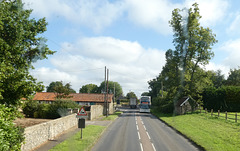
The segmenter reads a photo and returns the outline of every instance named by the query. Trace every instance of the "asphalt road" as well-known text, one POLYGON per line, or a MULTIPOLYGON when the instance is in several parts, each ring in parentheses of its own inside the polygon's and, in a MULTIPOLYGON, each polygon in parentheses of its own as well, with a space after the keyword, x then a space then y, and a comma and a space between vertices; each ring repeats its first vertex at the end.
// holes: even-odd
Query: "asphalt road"
POLYGON ((139 113, 137 109, 122 108, 123 114, 111 125, 107 129, 97 143, 92 149, 92 151, 195 151, 200 150, 194 146, 186 139, 180 135, 163 123, 158 119, 152 115, 148 113, 139 113))

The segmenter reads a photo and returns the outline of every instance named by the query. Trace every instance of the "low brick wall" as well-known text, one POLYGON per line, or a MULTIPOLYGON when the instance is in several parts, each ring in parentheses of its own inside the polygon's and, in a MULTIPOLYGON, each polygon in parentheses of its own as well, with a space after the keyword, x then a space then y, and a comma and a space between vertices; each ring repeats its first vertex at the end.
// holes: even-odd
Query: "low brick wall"
POLYGON ((22 145, 21 150, 24 151, 28 151, 32 150, 42 144, 49 140, 53 140, 54 138, 55 137, 67 130, 77 125, 78 120, 77 122, 76 114, 72 114, 61 118, 44 123, 40 124, 25 128, 25 143, 22 145))

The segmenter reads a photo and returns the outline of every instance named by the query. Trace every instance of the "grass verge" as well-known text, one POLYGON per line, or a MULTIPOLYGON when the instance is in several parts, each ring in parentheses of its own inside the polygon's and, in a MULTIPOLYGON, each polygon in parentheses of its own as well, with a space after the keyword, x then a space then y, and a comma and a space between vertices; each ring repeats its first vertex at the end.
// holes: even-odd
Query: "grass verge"
POLYGON ((189 114, 185 115, 173 116, 169 114, 163 114, 155 112, 153 112, 154 114, 167 123, 192 140, 197 144, 201 146, 208 151, 232 151, 239 150, 240 146, 240 125, 236 123, 230 122, 212 117, 207 116, 204 114, 189 114))
MULTIPOLYGON (((79 151, 83 151, 90 150, 93 146, 104 131, 107 128, 104 126, 93 125, 90 125, 86 126, 82 131, 83 135, 81 140, 81 131, 80 131, 73 136, 61 143, 57 145, 49 151, 68 151, 70 150, 75 151, 75 150, 79 151)), ((101 119, 102 121, 106 120, 110 120, 114 121, 122 112, 115 112, 114 114, 107 116, 109 117, 104 117, 101 119)))
POLYGON ((101 119, 102 121, 107 120, 112 120, 112 121, 116 119, 121 113, 122 115, 122 112, 115 112, 115 113, 108 116, 109 117, 104 117, 101 119))
POLYGON ((75 150, 80 151, 90 150, 93 145, 94 145, 98 138, 99 138, 106 127, 104 126, 92 125, 88 125, 87 127, 82 130, 83 135, 81 140, 81 131, 80 131, 73 136, 61 143, 57 145, 49 151, 70 151, 68 150, 77 151, 75 150))

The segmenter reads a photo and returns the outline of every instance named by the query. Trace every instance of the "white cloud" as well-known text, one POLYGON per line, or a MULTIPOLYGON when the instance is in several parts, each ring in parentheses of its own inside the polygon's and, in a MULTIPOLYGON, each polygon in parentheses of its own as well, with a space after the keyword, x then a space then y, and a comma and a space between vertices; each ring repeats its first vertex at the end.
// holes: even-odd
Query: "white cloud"
POLYGON ((94 31, 98 32, 102 30, 103 28, 108 26, 115 20, 120 16, 122 15, 122 12, 123 6, 121 1, 111 2, 107 0, 82 0, 78 1, 74 0, 40 0, 36 1, 28 0, 23 0, 24 3, 26 8, 30 8, 34 10, 33 14, 39 17, 46 17, 50 19, 56 17, 63 17, 67 20, 82 25, 92 28, 94 31))
POLYGON ((225 59, 223 63, 226 65, 230 66, 231 68, 235 68, 239 66, 240 66, 239 59, 240 61, 240 39, 235 39, 237 40, 230 40, 226 42, 222 45, 220 49, 227 52, 228 54, 228 55, 225 59))
POLYGON ((225 77, 226 79, 228 76, 228 74, 230 70, 230 67, 228 66, 223 65, 219 64, 215 64, 214 62, 210 62, 209 64, 205 66, 206 70, 214 71, 221 70, 222 73, 225 77))
POLYGON ((113 37, 94 37, 90 38, 84 38, 80 39, 74 43, 62 43, 62 49, 52 56, 50 60, 51 64, 55 67, 55 69, 43 68, 37 69, 36 75, 39 80, 45 81, 45 83, 49 83, 52 81, 63 80, 61 81, 71 82, 75 90, 78 91, 81 86, 86 84, 93 83, 99 85, 104 79, 104 65, 110 70, 109 80, 118 82, 123 87, 125 95, 130 90, 136 93, 139 97, 143 91, 148 91, 148 86, 147 82, 157 76, 161 71, 162 67, 165 63, 165 52, 157 49, 152 49, 150 48, 146 49, 141 46, 138 42, 134 42, 112 38, 113 37))
POLYGON ((223 18, 226 14, 226 12, 229 6, 229 4, 227 0, 186 0, 185 3, 185 5, 189 8, 193 3, 197 2, 199 4, 200 14, 202 17, 200 21, 200 24, 201 22, 203 26, 212 26, 216 25, 218 21, 222 21, 223 18))
POLYGON ((174 4, 169 1, 165 0, 147 0, 149 1, 143 0, 127 0, 126 2, 126 6, 128 14, 129 19, 138 25, 144 26, 144 27, 152 29, 159 32, 160 33, 165 35, 171 33, 171 29, 168 22, 171 18, 171 13, 174 8, 182 7, 178 4, 174 4))
POLYGON ((230 26, 227 30, 227 33, 234 34, 240 34, 240 27, 239 29, 240 21, 240 12, 238 12, 235 14, 235 18, 232 22, 230 26))

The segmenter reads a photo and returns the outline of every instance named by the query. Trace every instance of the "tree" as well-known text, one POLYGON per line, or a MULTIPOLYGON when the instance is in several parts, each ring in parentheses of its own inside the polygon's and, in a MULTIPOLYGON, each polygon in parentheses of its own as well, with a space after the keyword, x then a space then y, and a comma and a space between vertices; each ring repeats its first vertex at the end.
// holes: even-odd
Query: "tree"
POLYGON ((13 105, 17 105, 22 97, 27 98, 36 91, 40 91, 43 90, 43 86, 41 83, 37 83, 35 79, 30 75, 29 70, 34 68, 32 64, 34 62, 47 58, 47 54, 48 55, 55 53, 49 49, 46 44, 46 39, 38 35, 46 31, 46 27, 47 23, 44 17, 38 20, 30 19, 30 15, 33 10, 24 10, 21 0, 2 0, 0 3, 0 62, 0 101, 2 104, 13 105))
POLYGON ((212 71, 208 71, 209 76, 212 81, 214 87, 218 88, 224 85, 225 81, 226 81, 224 77, 224 75, 223 75, 221 70, 217 70, 216 72, 212 71))
POLYGON ((68 83, 65 85, 64 86, 62 81, 57 81, 55 82, 51 82, 47 88, 47 92, 53 92, 57 94, 57 98, 67 98, 70 93, 76 93, 76 91, 72 89, 70 83, 68 83))
POLYGON ((127 98, 128 99, 133 98, 137 98, 136 94, 133 92, 129 92, 129 94, 128 92, 126 96, 127 98))
MULTIPOLYGON (((109 93, 113 94, 114 92, 114 86, 115 88, 115 97, 121 96, 123 93, 121 85, 117 82, 109 81, 108 82, 108 93, 109 93)), ((104 92, 105 88, 105 81, 103 81, 100 85, 98 91, 98 93, 100 93, 104 92)))
POLYGON ((207 28, 203 28, 200 24, 199 21, 201 17, 199 11, 198 4, 194 2, 193 8, 187 9, 174 9, 172 13, 172 18, 169 23, 172 28, 173 28, 174 36, 173 42, 175 47, 175 50, 173 54, 173 59, 175 59, 177 64, 180 71, 180 84, 179 89, 180 95, 184 95, 191 94, 196 86, 193 85, 199 80, 196 76, 196 71, 199 69, 200 65, 204 66, 209 63, 209 60, 215 55, 211 50, 213 45, 218 41, 215 39, 216 35, 212 33, 211 29, 207 28))
POLYGON ((84 85, 79 89, 79 93, 98 93, 98 86, 94 84, 86 84, 88 85, 84 85))
POLYGON ((226 81, 227 86, 228 85, 235 86, 240 86, 240 66, 239 69, 230 69, 229 75, 226 81))

